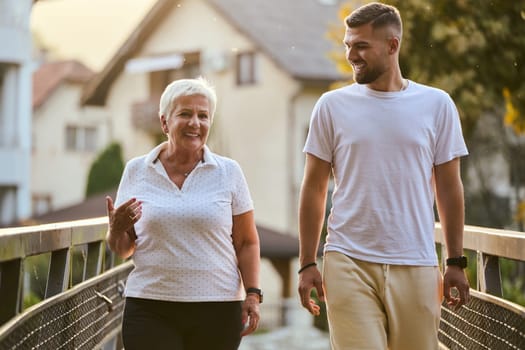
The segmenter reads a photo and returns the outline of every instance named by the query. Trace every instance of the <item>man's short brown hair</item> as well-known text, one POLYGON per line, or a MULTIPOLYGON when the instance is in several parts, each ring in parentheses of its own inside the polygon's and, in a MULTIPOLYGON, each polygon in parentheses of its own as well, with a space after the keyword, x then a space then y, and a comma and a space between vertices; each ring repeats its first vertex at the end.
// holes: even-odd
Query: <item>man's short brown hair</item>
POLYGON ((353 11, 350 15, 345 18, 346 25, 350 28, 358 27, 370 23, 374 29, 380 28, 388 26, 392 26, 398 30, 401 35, 402 31, 402 23, 400 13, 396 7, 376 2, 373 2, 362 6, 353 11))

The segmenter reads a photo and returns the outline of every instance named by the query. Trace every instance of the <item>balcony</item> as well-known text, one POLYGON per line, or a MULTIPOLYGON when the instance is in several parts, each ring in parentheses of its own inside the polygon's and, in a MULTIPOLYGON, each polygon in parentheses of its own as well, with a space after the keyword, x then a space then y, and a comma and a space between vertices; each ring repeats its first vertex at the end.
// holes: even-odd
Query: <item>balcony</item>
POLYGON ((158 97, 151 97, 147 100, 133 103, 131 107, 131 113, 132 125, 136 128, 140 130, 144 131, 150 134, 156 134, 160 133, 160 125, 158 113, 159 99, 158 97))

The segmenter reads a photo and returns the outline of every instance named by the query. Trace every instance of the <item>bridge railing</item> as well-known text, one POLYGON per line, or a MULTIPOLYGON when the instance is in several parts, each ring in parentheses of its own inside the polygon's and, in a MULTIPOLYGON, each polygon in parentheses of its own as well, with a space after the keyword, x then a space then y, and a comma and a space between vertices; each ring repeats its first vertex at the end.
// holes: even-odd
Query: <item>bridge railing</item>
MULTIPOLYGON (((470 226, 465 226, 464 237, 464 249, 474 254, 476 258, 473 263, 476 269, 476 290, 471 291, 472 301, 458 310, 450 309, 444 305, 442 309, 439 336, 440 341, 444 349, 505 349, 514 350, 525 349, 525 307, 504 300, 500 264, 502 258, 510 259, 525 264, 525 233, 512 231, 470 226)), ((441 251, 441 263, 443 267, 446 253, 443 235, 440 224, 435 225, 435 240, 438 247, 441 251)))
POLYGON ((44 300, 63 292, 72 287, 72 260, 74 251, 80 251, 83 258, 81 277, 82 281, 98 275, 121 261, 106 249, 105 237, 107 230, 107 217, 92 219, 24 227, 0 229, 0 298, 2 306, 0 310, 0 325, 11 319, 22 311, 24 295, 28 288, 24 288, 25 278, 26 261, 31 257, 47 253, 50 255, 47 276, 39 277, 46 280, 44 300))
MULTIPOLYGON (((521 262, 525 262, 525 232, 521 232, 480 227, 466 225, 464 231, 464 249, 471 251, 476 253, 476 267, 477 271, 476 289, 481 292, 501 297, 503 292, 500 265, 500 258, 505 258, 521 262)), ((435 229, 435 242, 441 247, 443 264, 446 255, 443 233, 440 224, 436 224, 435 229)))
MULTIPOLYGON (((94 301, 92 305, 82 304, 90 310, 96 309, 103 313, 95 315, 95 326, 106 331, 90 333, 89 339, 102 334, 104 339, 118 332, 122 306, 122 286, 131 267, 131 262, 115 268, 121 261, 107 250, 105 240, 107 217, 18 228, 0 229, 0 345, 5 345, 6 334, 13 334, 13 329, 24 327, 25 331, 19 332, 23 339, 11 340, 17 344, 40 332, 43 324, 48 325, 50 320, 38 315, 45 308, 52 310, 67 305, 77 305, 83 301, 94 301), (50 255, 44 301, 23 312, 25 263, 28 258, 45 253, 50 255), (80 250, 83 256, 82 283, 73 286, 71 269, 73 252, 80 250), (38 320, 38 326, 28 326, 30 320, 38 320), (71 304, 67 302, 73 298, 78 298, 71 304)), ((453 349, 525 349, 525 308, 502 299, 502 285, 499 265, 500 257, 525 262, 525 233, 477 227, 465 226, 464 248, 476 253, 477 290, 472 292, 473 300, 468 306, 456 311, 443 307, 440 337, 443 347, 453 349)), ((75 321, 87 312, 71 306, 67 306, 62 314, 67 321, 64 325, 75 321), (71 308, 76 309, 73 314, 68 313, 71 308)), ((435 240, 440 250, 444 249, 441 227, 437 223, 435 231, 435 240)), ((57 339, 52 329, 51 335, 39 334, 37 339, 57 339)), ((64 341, 71 342, 71 335, 66 335, 64 341)), ((89 344, 85 338, 80 344, 89 344)), ((440 254, 444 259, 447 254, 440 254)), ((83 325, 80 330, 89 326, 83 325)))
POLYGON ((107 216, 92 219, 24 227, 0 229, 0 350, 9 349, 59 349, 63 348, 90 349, 96 348, 113 349, 122 349, 119 336, 121 319, 123 308, 123 289, 127 275, 132 269, 132 262, 125 263, 106 248, 107 216), (44 276, 36 276, 45 282, 44 300, 24 311, 24 299, 31 294, 27 276, 32 275, 30 260, 40 255, 45 256, 48 266, 44 276), (81 261, 81 267, 73 262, 81 261))
POLYGON ((90 350, 94 349, 115 350, 123 349, 120 333, 121 329, 121 321, 124 308, 124 298, 123 293, 127 277, 133 266, 131 262, 126 262, 99 275, 76 285, 72 288, 36 304, 13 318, 0 328, 0 350, 35 349, 52 350, 69 349, 90 350))

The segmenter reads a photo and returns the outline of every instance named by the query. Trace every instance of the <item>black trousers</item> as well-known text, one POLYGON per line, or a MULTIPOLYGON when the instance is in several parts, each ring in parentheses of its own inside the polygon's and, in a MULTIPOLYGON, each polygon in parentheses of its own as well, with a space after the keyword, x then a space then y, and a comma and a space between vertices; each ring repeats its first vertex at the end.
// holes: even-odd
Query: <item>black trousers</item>
POLYGON ((241 319, 241 302, 171 302, 127 297, 125 305, 123 318, 122 333, 125 350, 152 350, 163 349, 186 350, 234 350, 238 348, 241 339, 240 334, 243 327, 241 319))

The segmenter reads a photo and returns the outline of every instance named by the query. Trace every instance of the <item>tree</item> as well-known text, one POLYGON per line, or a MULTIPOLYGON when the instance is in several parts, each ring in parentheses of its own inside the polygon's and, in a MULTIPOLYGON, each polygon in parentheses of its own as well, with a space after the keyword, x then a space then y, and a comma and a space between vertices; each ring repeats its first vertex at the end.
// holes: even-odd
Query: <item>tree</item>
POLYGON ((86 196, 88 196, 110 190, 118 186, 124 167, 122 156, 121 146, 117 143, 112 143, 104 150, 101 153, 94 162, 90 168, 86 190, 86 196))
MULTIPOLYGON (((495 227, 507 226, 512 217, 501 212, 500 198, 490 187, 490 182, 484 177, 488 176, 486 166, 483 170, 478 166, 487 160, 488 155, 503 156, 507 161, 511 178, 518 179, 524 166, 525 146, 525 9, 520 1, 458 0, 436 0, 432 1, 410 0, 387 0, 383 2, 396 6, 402 14, 404 28, 400 56, 400 64, 403 75, 413 80, 441 88, 449 93, 456 103, 461 116, 463 129, 469 149, 486 148, 486 152, 480 155, 472 152, 466 162, 479 181, 481 193, 477 193, 485 212, 477 216, 492 218, 495 227), (497 129, 482 135, 481 118, 496 120, 490 123, 497 129)), ((519 208, 525 206, 521 187, 525 186, 525 180, 514 182, 515 191, 512 195, 512 211, 519 214, 514 217, 519 228, 523 231, 523 215, 519 208)), ((349 2, 342 5, 339 14, 339 25, 329 28, 329 35, 339 47, 342 39, 343 20, 352 8, 349 2)), ((340 49, 329 54, 344 73, 351 70, 340 49)))
POLYGON ((391 0, 387 2, 399 8, 404 18, 404 37, 401 54, 402 71, 407 75, 448 91, 457 103, 465 123, 467 132, 471 131, 470 125, 475 122, 482 113, 505 105, 504 90, 515 112, 512 124, 516 131, 525 132, 525 33, 523 29, 525 25, 525 10, 520 2, 510 1, 466 0, 442 0, 423 2, 416 0, 391 0))

